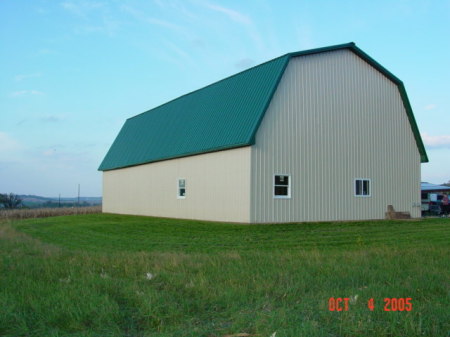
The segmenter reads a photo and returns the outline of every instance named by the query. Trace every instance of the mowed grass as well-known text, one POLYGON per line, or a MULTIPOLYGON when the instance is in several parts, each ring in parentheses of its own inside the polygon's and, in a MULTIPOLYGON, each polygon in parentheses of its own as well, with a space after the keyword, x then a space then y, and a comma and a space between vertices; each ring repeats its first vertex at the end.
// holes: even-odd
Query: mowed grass
POLYGON ((103 214, 93 214, 24 220, 0 223, 0 336, 292 336, 449 336, 450 250, 450 219, 271 225, 242 225, 103 214), (412 311, 384 311, 384 298, 408 298, 412 299, 412 311), (328 310, 329 297, 353 298, 348 311, 332 312, 328 310), (372 297, 375 301, 375 310, 369 310, 366 302, 372 297))

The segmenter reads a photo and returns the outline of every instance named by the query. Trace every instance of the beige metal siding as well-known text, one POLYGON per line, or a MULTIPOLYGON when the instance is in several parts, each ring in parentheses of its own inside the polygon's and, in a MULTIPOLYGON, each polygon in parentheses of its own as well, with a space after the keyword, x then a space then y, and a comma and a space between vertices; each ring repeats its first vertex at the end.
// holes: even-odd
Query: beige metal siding
POLYGON ((164 161, 104 172, 103 177, 103 212, 143 215, 179 218, 240 222, 250 222, 250 146, 236 149, 164 161), (186 178, 186 199, 177 199, 177 178, 186 178))
POLYGON ((392 204, 397 211, 409 211, 414 218, 420 216, 420 177, 420 157, 399 92, 395 84, 350 51, 341 50, 294 58, 290 61, 256 136, 256 143, 252 148, 252 191, 251 222, 282 222, 336 220, 376 219, 383 218, 388 205, 392 204), (273 177, 276 173, 292 175, 291 199, 273 199, 273 177), (354 197, 354 178, 369 178, 371 182, 371 197, 354 197))

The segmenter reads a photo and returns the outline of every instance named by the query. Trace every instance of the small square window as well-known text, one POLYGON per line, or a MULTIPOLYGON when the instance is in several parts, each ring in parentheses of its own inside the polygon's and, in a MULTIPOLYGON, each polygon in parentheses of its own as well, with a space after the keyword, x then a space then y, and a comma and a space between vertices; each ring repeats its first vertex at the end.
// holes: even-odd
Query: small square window
POLYGON ((359 179, 355 179, 355 196, 358 196, 367 197, 371 196, 370 185, 370 179, 361 179, 357 178, 359 179))
POLYGON ((274 198, 290 198, 291 191, 291 180, 289 175, 275 175, 274 178, 274 198))
POLYGON ((178 179, 177 190, 177 198, 182 199, 184 199, 186 196, 186 179, 182 178, 184 179, 179 178, 181 179, 178 179))

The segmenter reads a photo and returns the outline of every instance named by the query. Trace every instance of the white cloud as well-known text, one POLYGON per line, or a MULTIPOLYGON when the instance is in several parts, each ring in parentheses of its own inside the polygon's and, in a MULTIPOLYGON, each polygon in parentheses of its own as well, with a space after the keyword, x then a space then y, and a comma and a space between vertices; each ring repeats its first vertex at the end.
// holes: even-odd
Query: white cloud
POLYGON ((185 7, 185 4, 190 4, 186 1, 180 1, 154 0, 153 3, 157 5, 161 10, 170 12, 172 17, 175 12, 182 15, 185 19, 187 18, 193 20, 197 20, 198 16, 193 12, 189 10, 185 7))
POLYGON ((427 110, 432 110, 436 108, 438 106, 435 104, 429 104, 425 106, 424 109, 427 110))
POLYGON ((175 32, 179 33, 183 35, 186 35, 186 29, 180 26, 168 21, 146 16, 136 9, 130 6, 124 5, 123 4, 120 8, 135 18, 136 19, 145 22, 158 26, 169 29, 175 32))
POLYGON ((31 78, 39 77, 42 75, 39 73, 34 73, 32 74, 19 74, 14 77, 14 80, 17 82, 19 82, 23 80, 31 78))
POLYGON ((69 1, 65 1, 61 3, 61 5, 64 9, 70 12, 75 15, 79 16, 83 18, 86 18, 90 11, 103 7, 103 4, 98 2, 86 1, 81 1, 75 2, 69 1))
POLYGON ((139 11, 133 7, 128 5, 124 5, 120 6, 120 8, 121 10, 128 13, 134 17, 138 19, 143 19, 143 15, 142 15, 141 11, 139 11))
POLYGON ((49 149, 44 151, 41 153, 45 156, 51 156, 55 154, 56 150, 54 149, 49 149))
POLYGON ((237 62, 235 63, 235 67, 241 70, 242 69, 246 69, 252 67, 256 63, 253 59, 249 58, 242 58, 237 62))
POLYGON ((74 3, 68 2, 62 2, 61 5, 63 8, 67 10, 72 12, 77 13, 79 12, 78 8, 74 3))
POLYGON ((108 3, 91 1, 65 1, 60 4, 62 8, 69 13, 82 19, 81 23, 76 24, 74 28, 75 33, 83 34, 98 33, 114 36, 119 28, 120 22, 115 19, 110 15, 111 11, 108 3))
POLYGON ((216 11, 224 14, 230 19, 236 22, 238 22, 245 25, 251 25, 252 21, 249 17, 244 14, 237 11, 211 3, 204 3, 204 6, 214 11, 216 11))
MULTIPOLYGON (((228 19, 235 22, 239 23, 241 27, 245 28, 245 33, 237 33, 241 35, 248 37, 251 42, 256 50, 262 53, 267 49, 265 48, 266 42, 266 38, 263 38, 256 26, 251 17, 242 12, 210 2, 201 0, 195 1, 195 3, 204 8, 217 13, 224 16, 228 19)), ((220 35, 230 34, 230 25, 223 25, 222 23, 222 27, 218 29, 220 30, 220 35)), ((219 28, 221 22, 219 19, 219 28)))
POLYGON ((54 54, 55 52, 56 51, 46 48, 42 48, 38 50, 36 54, 39 55, 45 55, 54 54))
POLYGON ((426 146, 434 148, 446 147, 450 147, 450 135, 445 135, 433 136, 426 134, 428 133, 423 133, 421 136, 426 146))
POLYGON ((7 133, 3 132, 0 131, 0 153, 5 153, 14 151, 18 150, 22 147, 21 146, 18 141, 17 141, 9 135, 7 133))
POLYGON ((146 21, 152 24, 156 25, 173 30, 178 31, 182 31, 183 29, 182 27, 172 23, 168 21, 158 19, 150 17, 151 18, 147 18, 146 21))
POLYGON ((50 115, 40 118, 40 121, 47 123, 54 123, 63 121, 65 118, 63 116, 53 115, 50 115))
POLYGON ((166 3, 160 0, 153 0, 153 4, 154 2, 158 7, 163 8, 167 7, 166 6, 166 3))
POLYGON ((11 96, 16 97, 24 96, 29 95, 43 95, 44 93, 40 91, 36 90, 19 90, 21 91, 16 91, 11 93, 11 96))
POLYGON ((119 22, 105 16, 100 19, 96 20, 94 24, 84 25, 75 28, 75 32, 85 34, 94 33, 98 33, 105 34, 111 37, 115 35, 118 30, 120 26, 119 22))
POLYGON ((162 42, 177 55, 190 61, 191 60, 189 54, 182 49, 178 47, 173 43, 169 41, 165 40, 162 42))

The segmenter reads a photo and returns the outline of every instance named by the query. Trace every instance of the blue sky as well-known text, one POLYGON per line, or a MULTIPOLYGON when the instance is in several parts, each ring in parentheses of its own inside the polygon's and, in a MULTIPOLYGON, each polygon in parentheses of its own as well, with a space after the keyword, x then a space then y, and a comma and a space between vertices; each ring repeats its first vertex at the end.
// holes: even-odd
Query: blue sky
POLYGON ((404 82, 431 162, 422 165, 422 180, 441 184, 450 180, 450 1, 319 1, 235 1, 201 0, 108 1, 0 0, 0 192, 54 196, 75 196, 80 183, 82 196, 101 196, 101 174, 97 169, 125 119, 252 66, 289 52, 349 42, 353 42, 404 82))

